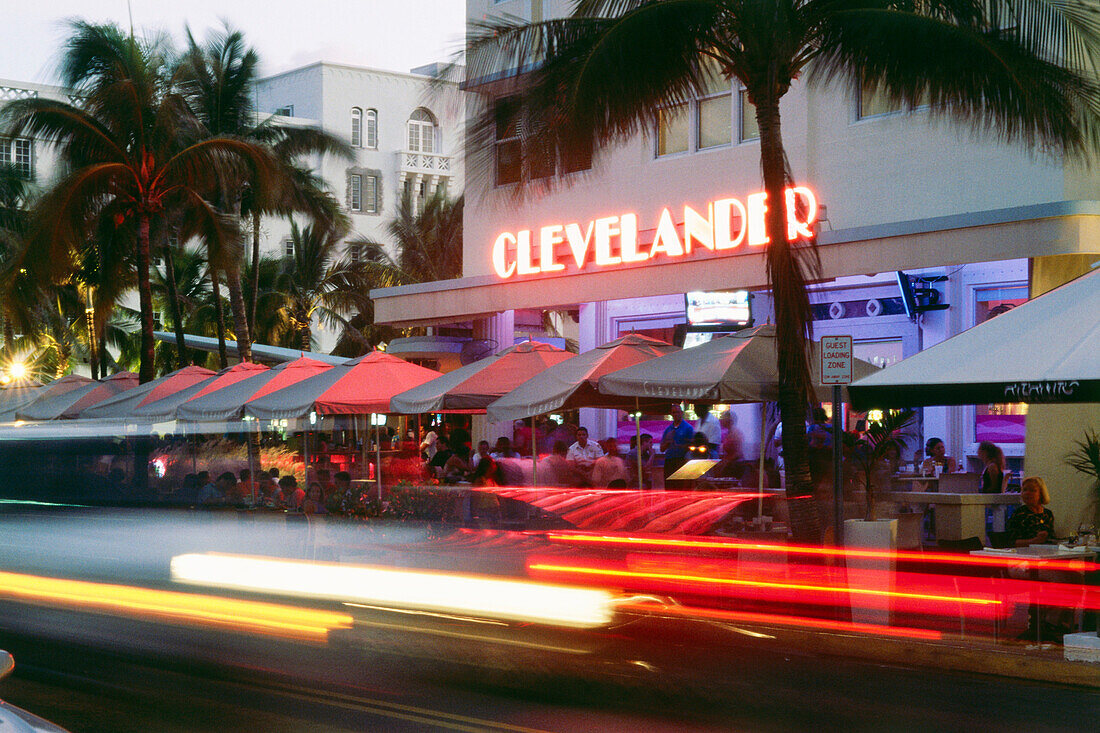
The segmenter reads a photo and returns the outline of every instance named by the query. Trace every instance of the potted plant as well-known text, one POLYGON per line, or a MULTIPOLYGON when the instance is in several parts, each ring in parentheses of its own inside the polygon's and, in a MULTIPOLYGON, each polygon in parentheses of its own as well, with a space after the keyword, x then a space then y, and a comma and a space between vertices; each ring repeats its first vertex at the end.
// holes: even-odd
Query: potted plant
POLYGON ((1092 485, 1092 494, 1093 524, 1100 524, 1100 434, 1091 429, 1086 429, 1084 439, 1073 442, 1076 448, 1066 456, 1065 460, 1068 465, 1087 476, 1092 485))
MULTIPOLYGON (((844 436, 851 464, 862 481, 865 492, 865 521, 875 521, 875 474, 885 469, 889 454, 896 449, 899 457, 905 453, 909 436, 908 432, 916 413, 910 409, 886 411, 879 420, 869 422, 864 436, 849 434, 844 436)), ((891 475, 896 467, 891 466, 888 471, 891 475)))

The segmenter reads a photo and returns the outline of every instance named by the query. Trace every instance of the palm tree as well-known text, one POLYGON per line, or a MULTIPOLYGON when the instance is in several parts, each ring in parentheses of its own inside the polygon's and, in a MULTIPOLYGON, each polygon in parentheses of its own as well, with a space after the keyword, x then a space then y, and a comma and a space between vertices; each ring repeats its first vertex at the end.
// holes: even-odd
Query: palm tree
POLYGON ((0 311, 5 349, 11 350, 16 328, 24 334, 31 329, 33 321, 32 313, 39 296, 39 290, 22 266, 23 254, 29 222, 27 203, 32 191, 32 181, 14 165, 3 163, 0 167, 0 311))
MULTIPOLYGON (((903 105, 930 104, 932 114, 967 122, 1009 141, 1042 141, 1068 152, 1082 152, 1097 142, 1100 95, 1095 73, 1099 53, 1097 11, 1084 3, 1049 0, 623 0, 578 0, 568 17, 530 24, 517 21, 490 21, 475 29, 466 48, 467 79, 496 79, 519 88, 509 104, 486 109, 475 129, 474 150, 493 151, 490 141, 498 125, 524 131, 522 177, 529 182, 543 173, 547 158, 577 159, 655 127, 661 110, 703 95, 716 76, 742 84, 755 110, 760 133, 762 179, 768 202, 784 202, 784 189, 794 182, 781 135, 780 101, 800 76, 812 83, 842 81, 853 89, 877 90, 903 105)), ((812 497, 804 418, 812 397, 806 347, 812 316, 806 287, 817 267, 813 242, 787 240, 786 206, 768 206, 766 264, 775 309, 784 451, 792 524, 797 540, 819 541, 820 523, 812 497)))
MULTIPOLYGON (((277 164, 270 176, 251 175, 228 179, 219 195, 223 210, 250 219, 252 235, 252 262, 259 259, 259 219, 264 214, 288 215, 295 212, 305 213, 321 223, 331 221, 331 209, 315 207, 318 201, 327 203, 330 197, 316 196, 319 186, 310 187, 316 180, 294 165, 301 156, 332 154, 352 158, 350 147, 343 140, 316 129, 275 124, 271 117, 259 122, 252 102, 259 60, 255 51, 248 47, 242 33, 226 25, 200 46, 188 30, 188 47, 180 67, 182 88, 190 106, 209 134, 235 137, 265 148, 277 164)), ((255 302, 246 305, 241 282, 241 268, 244 252, 242 237, 238 235, 221 242, 225 252, 212 253, 211 258, 224 273, 230 300, 239 356, 242 361, 251 360, 251 329, 255 314, 255 302)))
POLYGON ((367 299, 368 285, 365 272, 361 265, 347 258, 338 256, 344 231, 340 229, 320 229, 310 225, 301 228, 291 220, 291 238, 293 245, 293 255, 286 258, 277 281, 277 288, 285 297, 284 310, 298 339, 298 348, 310 352, 312 344, 312 323, 315 316, 325 323, 348 329, 347 314, 361 312, 367 299))
POLYGON ((69 170, 38 205, 34 252, 37 272, 64 279, 48 261, 63 262, 57 255, 70 253, 102 213, 109 210, 118 221, 132 221, 136 230, 136 279, 141 315, 141 382, 149 381, 154 375, 153 315, 149 275, 151 232, 163 223, 166 212, 185 209, 199 222, 209 241, 220 241, 225 233, 217 211, 205 198, 227 177, 269 176, 272 169, 266 152, 258 146, 231 137, 206 135, 169 78, 166 49, 162 45, 141 43, 112 24, 98 25, 76 20, 62 60, 62 82, 83 98, 80 107, 44 98, 12 101, 5 108, 9 134, 33 136, 53 140, 69 170))

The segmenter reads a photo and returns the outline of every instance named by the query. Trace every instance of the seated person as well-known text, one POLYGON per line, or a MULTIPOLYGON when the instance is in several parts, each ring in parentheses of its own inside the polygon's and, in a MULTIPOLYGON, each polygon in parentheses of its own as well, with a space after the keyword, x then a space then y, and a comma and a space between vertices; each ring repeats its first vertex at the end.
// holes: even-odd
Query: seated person
POLYGON ((470 475, 470 482, 476 486, 495 486, 500 485, 502 478, 499 465, 492 455, 488 441, 483 440, 478 443, 478 454, 476 458, 476 462, 470 475))
POLYGON ((932 437, 926 442, 925 449, 925 453, 927 457, 921 465, 921 471, 923 475, 934 475, 936 466, 940 466, 943 473, 951 473, 957 471, 957 463, 955 459, 946 455, 946 448, 943 440, 937 437, 932 437))
POLYGON ((616 438, 608 438, 604 443, 606 451, 604 455, 596 459, 592 469, 591 480, 593 487, 609 487, 614 482, 619 487, 625 487, 630 477, 625 462, 620 455, 616 438))
MULTIPOLYGON (((642 433, 640 437, 641 441, 641 457, 642 487, 646 489, 652 489, 652 472, 654 456, 653 443, 653 437, 647 433, 642 433)), ((630 479, 627 484, 631 487, 639 486, 638 477, 638 454, 639 450, 637 446, 638 436, 631 436, 630 449, 626 456, 627 469, 630 473, 630 479)))
POLYGON ((1007 528, 1008 535, 1016 547, 1045 543, 1054 536, 1053 513, 1043 506, 1051 500, 1044 479, 1037 477, 1029 477, 1022 480, 1020 496, 1022 504, 1010 517, 1007 528))
POLYGON ((325 503, 325 492, 320 482, 315 481, 310 483, 309 487, 309 491, 303 503, 303 512, 308 515, 323 515, 328 513, 325 503))
POLYGON ((983 465, 983 470, 981 476, 981 493, 990 493, 997 494, 1002 493, 1004 474, 1007 467, 1003 451, 991 441, 982 441, 979 445, 977 452, 978 459, 983 465))
POLYGON ((428 462, 428 468, 434 477, 442 478, 448 475, 444 469, 450 458, 455 454, 451 448, 447 437, 440 437, 436 442, 436 449, 433 455, 428 462))
POLYGON ((292 475, 287 474, 279 479, 280 495, 279 506, 290 511, 300 511, 305 499, 305 492, 297 486, 296 478, 292 475))
POLYGON ((571 487, 580 485, 580 479, 571 463, 567 460, 568 447, 565 441, 558 440, 553 443, 550 454, 538 462, 538 482, 539 486, 558 487, 571 487))
POLYGON ((455 483, 459 481, 465 481, 472 470, 469 460, 469 447, 463 443, 456 446, 455 450, 450 454, 441 468, 443 480, 449 483, 455 483))
POLYGON ((492 457, 497 459, 512 458, 518 457, 519 454, 512 449, 511 440, 504 436, 498 438, 495 448, 492 452, 492 457))
POLYGON ((575 433, 576 441, 568 448, 567 457, 576 471, 582 475, 587 483, 590 479, 595 460, 605 454, 598 444, 588 441, 589 434, 587 429, 583 427, 578 427, 575 433))

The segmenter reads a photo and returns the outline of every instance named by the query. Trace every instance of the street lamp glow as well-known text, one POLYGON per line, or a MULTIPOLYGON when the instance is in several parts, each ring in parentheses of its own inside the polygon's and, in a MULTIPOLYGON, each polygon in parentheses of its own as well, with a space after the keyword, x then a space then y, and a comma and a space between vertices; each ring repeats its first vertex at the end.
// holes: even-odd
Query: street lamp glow
POLYGON ((10 377, 13 379, 20 379, 26 376, 26 368, 24 364, 20 362, 15 362, 10 366, 9 371, 10 377))

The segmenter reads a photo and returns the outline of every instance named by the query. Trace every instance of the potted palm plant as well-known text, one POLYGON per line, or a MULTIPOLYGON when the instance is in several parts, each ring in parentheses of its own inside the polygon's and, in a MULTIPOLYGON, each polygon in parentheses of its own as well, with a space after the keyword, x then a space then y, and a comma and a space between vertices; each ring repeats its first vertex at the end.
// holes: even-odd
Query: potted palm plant
POLYGON ((846 449, 849 453, 851 464, 865 491, 865 521, 875 521, 875 475, 886 472, 892 474, 896 468, 895 464, 888 466, 890 453, 896 451, 899 458, 906 451, 908 439, 911 437, 908 431, 916 414, 910 409, 886 411, 880 420, 869 421, 865 434, 861 436, 845 434, 846 449))
POLYGON ((1075 448, 1066 456, 1065 460, 1068 465, 1087 476, 1092 485, 1092 498, 1091 507, 1093 511, 1093 525, 1100 524, 1100 435, 1094 429, 1087 429, 1083 439, 1074 442, 1075 448))

